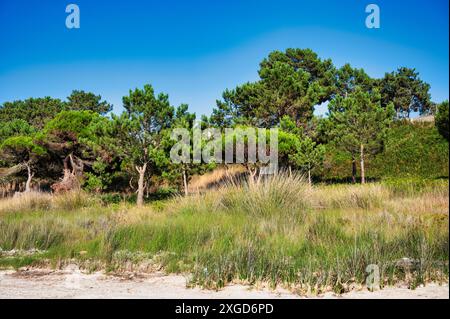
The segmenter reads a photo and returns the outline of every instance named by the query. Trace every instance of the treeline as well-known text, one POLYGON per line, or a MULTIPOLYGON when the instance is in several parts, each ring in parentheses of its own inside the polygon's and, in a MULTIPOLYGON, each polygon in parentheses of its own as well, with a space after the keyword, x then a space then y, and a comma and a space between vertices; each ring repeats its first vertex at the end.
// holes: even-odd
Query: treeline
MULTIPOLYGON (((202 128, 253 127, 264 128, 279 127, 279 163, 282 168, 303 170, 310 178, 343 179, 350 177, 355 183, 358 176, 363 184, 367 177, 401 174, 395 167, 407 167, 431 176, 447 174, 440 163, 448 164, 448 100, 439 104, 431 102, 428 84, 422 81, 415 69, 401 68, 378 79, 371 78, 361 69, 356 69, 347 64, 337 69, 329 59, 323 61, 310 49, 289 49, 284 52, 275 51, 260 63, 259 81, 246 83, 231 90, 225 90, 210 116, 199 119, 202 128), (435 116, 436 127, 432 124, 413 125, 408 119, 412 113, 435 116), (432 163, 426 163, 430 168, 422 170, 401 163, 419 163, 434 159, 438 161, 434 167, 432 163), (314 108, 324 103, 329 107, 327 117, 314 116, 314 108), (417 137, 404 141, 404 137, 413 136, 422 126, 428 139, 417 137), (395 139, 403 139, 403 144, 395 144, 395 139), (401 147, 407 147, 407 155, 403 154, 401 147), (346 169, 336 171, 344 162, 346 169), (428 153, 426 158, 413 158, 428 153), (389 157, 383 163, 383 154, 389 157)), ((166 93, 156 94, 149 84, 140 89, 131 90, 123 99, 123 114, 111 114, 112 106, 98 95, 82 91, 73 91, 66 101, 52 98, 31 98, 23 101, 5 102, 0 108, 0 168, 0 182, 23 181, 25 191, 30 191, 36 180, 44 188, 59 192, 81 187, 92 192, 137 193, 137 203, 142 205, 144 198, 162 186, 187 191, 190 176, 214 169, 215 164, 177 164, 170 161, 169 151, 174 143, 169 134, 174 127, 192 130, 197 115, 189 112, 188 105, 172 106, 166 93)))

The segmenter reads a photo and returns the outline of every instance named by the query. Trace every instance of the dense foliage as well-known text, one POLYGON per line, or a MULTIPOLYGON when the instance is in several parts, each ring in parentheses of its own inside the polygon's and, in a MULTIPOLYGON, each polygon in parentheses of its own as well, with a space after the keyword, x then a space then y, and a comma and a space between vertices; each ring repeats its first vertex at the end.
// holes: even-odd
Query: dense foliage
POLYGON ((436 126, 442 136, 447 139, 448 142, 449 138, 449 102, 445 101, 440 104, 439 104, 437 108, 436 119, 436 126))
MULTIPOLYGON (((200 123, 201 128, 244 128, 257 127, 261 129, 279 127, 279 165, 288 171, 299 170, 309 176, 309 180, 358 179, 398 176, 448 177, 448 101, 437 105, 430 100, 429 85, 422 81, 415 70, 403 67, 387 74, 381 79, 373 79, 362 69, 355 69, 349 63, 337 69, 330 59, 322 59, 310 49, 288 49, 284 52, 274 51, 260 63, 258 80, 225 90, 210 117, 202 116, 200 123), (409 121, 410 114, 436 115, 436 125, 409 121), (329 110, 325 117, 314 116, 315 107, 325 103, 329 110)), ((111 115, 112 105, 94 93, 74 90, 66 101, 49 97, 28 99, 21 101, 5 102, 0 108, 0 168, 0 184, 13 178, 24 183, 27 179, 27 191, 34 178, 56 192, 81 187, 93 192, 136 194, 138 205, 162 188, 188 192, 188 184, 192 175, 203 173, 217 166, 210 163, 174 163, 169 160, 171 147, 175 144, 171 134, 174 128, 185 128, 192 133, 196 117, 185 104, 175 108, 170 102, 167 94, 155 92, 150 84, 129 92, 123 99, 124 113, 111 115)), ((257 174, 262 165, 246 165, 251 175, 257 174)), ((192 155, 192 148, 188 148, 187 154, 192 155)))
MULTIPOLYGON (((448 178, 449 174, 449 146, 448 141, 443 138, 435 127, 430 123, 412 123, 408 121, 396 121, 387 132, 383 142, 383 150, 373 157, 368 159, 366 164, 368 171, 367 178, 372 179, 401 177, 422 178, 437 178, 444 177, 448 178)), ((346 180, 351 174, 351 156, 334 145, 328 144, 323 169, 316 174, 324 180, 346 180)), ((356 174, 359 175, 359 169, 356 174)))

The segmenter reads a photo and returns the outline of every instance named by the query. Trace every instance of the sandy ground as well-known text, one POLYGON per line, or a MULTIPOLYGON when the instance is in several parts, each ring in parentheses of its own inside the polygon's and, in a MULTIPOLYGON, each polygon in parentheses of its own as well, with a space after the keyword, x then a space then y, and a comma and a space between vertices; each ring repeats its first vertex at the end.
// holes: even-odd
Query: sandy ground
MULTIPOLYGON (((248 299, 285 298, 301 298, 285 290, 279 289, 275 291, 267 289, 257 289, 239 285, 231 285, 219 291, 204 290, 199 288, 186 288, 186 277, 159 273, 131 278, 108 276, 101 273, 83 274, 77 268, 60 271, 43 270, 13 271, 0 271, 0 298, 131 298, 141 298, 145 299, 160 298, 170 298, 181 299, 186 298, 197 299, 223 298, 248 299)), ((360 299, 375 298, 449 298, 449 288, 448 284, 442 286, 431 284, 412 291, 406 288, 386 288, 380 291, 373 292, 365 291, 355 291, 339 296, 329 293, 315 298, 356 298, 360 299)))

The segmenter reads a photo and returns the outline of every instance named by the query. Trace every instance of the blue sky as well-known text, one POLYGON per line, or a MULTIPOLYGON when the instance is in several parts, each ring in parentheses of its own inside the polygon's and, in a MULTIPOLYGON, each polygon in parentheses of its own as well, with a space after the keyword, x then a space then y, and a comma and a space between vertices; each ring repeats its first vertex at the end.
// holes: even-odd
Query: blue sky
POLYGON ((436 103, 449 98, 448 1, 435 0, 427 1, 335 0, 295 1, 281 0, 271 1, 229 0, 225 1, 201 0, 180 1, 96 0, 0 0, 0 103, 31 97, 51 96, 65 99, 73 89, 81 89, 100 94, 114 105, 114 112, 122 111, 122 97, 131 89, 149 83, 158 91, 169 93, 172 104, 188 103, 197 114, 209 114, 223 90, 257 78, 258 63, 271 51, 294 47, 314 49, 322 58, 331 58, 338 67, 347 62, 356 67, 363 67, 372 77, 379 77, 401 66, 415 67, 423 80, 430 83, 432 98, 436 103), (370 3, 378 4, 381 12, 381 29, 367 29, 365 25, 365 6, 370 3), (79 5, 81 16, 81 28, 69 30, 65 25, 65 8, 70 2, 79 5))

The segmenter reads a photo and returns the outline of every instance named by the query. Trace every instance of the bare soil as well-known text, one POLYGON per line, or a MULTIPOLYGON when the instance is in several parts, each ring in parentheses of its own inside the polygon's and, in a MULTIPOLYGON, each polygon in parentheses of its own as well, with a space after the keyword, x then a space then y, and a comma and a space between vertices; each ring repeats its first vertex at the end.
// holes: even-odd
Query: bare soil
POLYGON ((402 287, 389 287, 372 293, 366 290, 354 291, 338 296, 332 293, 328 293, 322 296, 302 297, 283 289, 272 290, 262 287, 258 288, 234 284, 217 291, 198 288, 186 288, 187 278, 179 275, 169 275, 159 272, 143 275, 132 275, 116 276, 106 275, 100 272, 89 274, 82 273, 77 267, 69 267, 64 270, 48 270, 0 271, 0 298, 62 298, 66 299, 75 298, 119 298, 162 299, 169 298, 182 299, 186 298, 199 299, 229 298, 242 299, 295 298, 348 298, 359 299, 386 298, 395 299, 402 298, 415 299, 419 298, 440 299, 449 299, 449 288, 448 283, 444 285, 431 284, 412 290, 402 287))

